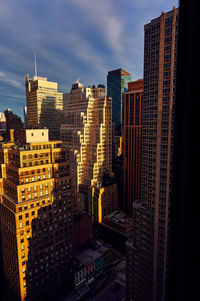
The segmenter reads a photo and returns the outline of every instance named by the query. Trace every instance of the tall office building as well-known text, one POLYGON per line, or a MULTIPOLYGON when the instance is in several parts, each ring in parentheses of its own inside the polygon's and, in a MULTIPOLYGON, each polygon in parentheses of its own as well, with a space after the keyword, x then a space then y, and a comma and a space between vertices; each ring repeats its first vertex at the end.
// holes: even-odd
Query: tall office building
POLYGON ((142 113, 142 168, 141 191, 141 202, 134 203, 133 210, 133 240, 127 244, 127 260, 130 264, 127 267, 127 294, 128 300, 141 301, 165 301, 167 296, 168 270, 168 254, 170 231, 171 186, 172 166, 173 136, 174 113, 176 78, 176 64, 178 29, 178 9, 174 7, 173 10, 166 13, 161 13, 160 17, 153 20, 145 26, 144 61, 144 95, 142 113))
POLYGON ((77 82, 72 85, 71 92, 66 104, 65 119, 65 124, 62 124, 61 129, 61 138, 68 149, 70 154, 70 159, 74 176, 79 193, 81 204, 81 206, 88 210, 88 187, 94 185, 98 186, 101 185, 103 174, 107 171, 112 171, 112 117, 111 119, 112 107, 111 98, 105 97, 105 87, 101 85, 89 87, 83 87, 82 83, 77 82))
POLYGON ((125 93, 124 98, 124 114, 123 137, 123 187, 123 210, 128 216, 132 217, 133 210, 132 207, 133 202, 140 199, 141 181, 141 146, 142 116, 143 86, 143 79, 128 83, 128 92, 125 93))
POLYGON ((70 288, 70 283, 72 268, 71 252, 73 247, 72 243, 73 213, 77 211, 78 206, 74 184, 70 169, 70 164, 65 150, 62 145, 62 141, 48 141, 48 129, 38 130, 26 130, 26 144, 22 146, 15 145, 12 138, 11 142, 0 144, 0 161, 1 165, 0 180, 0 226, 2 242, 2 251, 5 280, 8 286, 7 300, 47 300, 47 295, 50 301, 52 296, 52 300, 59 300, 59 294, 64 286, 66 290, 70 288))
POLYGON ((47 81, 47 78, 35 76, 30 80, 28 73, 25 77, 26 97, 27 106, 28 124, 28 128, 37 129, 49 128, 49 133, 50 139, 60 139, 60 127, 63 120, 63 94, 60 92, 58 92, 58 83, 54 82, 47 81))
POLYGON ((129 73, 123 69, 118 69, 110 71, 109 70, 107 77, 107 95, 108 97, 112 97, 112 119, 114 124, 115 130, 115 135, 120 137, 121 133, 121 128, 123 120, 123 106, 124 94, 128 89, 128 82, 131 81, 131 77, 130 73, 129 73))

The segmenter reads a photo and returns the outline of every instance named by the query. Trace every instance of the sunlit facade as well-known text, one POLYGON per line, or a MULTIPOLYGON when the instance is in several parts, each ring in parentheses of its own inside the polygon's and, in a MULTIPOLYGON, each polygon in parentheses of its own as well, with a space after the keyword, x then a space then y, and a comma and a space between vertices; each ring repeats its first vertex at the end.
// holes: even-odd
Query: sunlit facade
POLYGON ((55 298, 58 282, 61 288, 67 281, 69 289, 72 271, 71 260, 71 254, 73 246, 72 232, 73 222, 73 213, 78 211, 78 205, 74 182, 71 174, 69 161, 67 157, 66 151, 63 147, 61 141, 49 141, 46 137, 46 130, 30 130, 27 136, 29 142, 22 146, 16 145, 12 142, 0 144, 0 161, 1 165, 0 182, 0 226, 2 241, 2 249, 5 278, 8 287, 7 300, 39 300, 43 296, 44 300, 48 294, 55 298), (33 136, 33 142, 30 141, 33 136))
POLYGON ((70 159, 74 176, 79 193, 82 205, 88 209, 88 204, 83 204, 88 197, 88 186, 101 185, 103 174, 107 171, 112 171, 112 114, 112 105, 111 98, 105 97, 105 87, 101 85, 89 87, 84 87, 81 83, 77 82, 72 87, 70 95, 66 103, 65 122, 61 127, 61 138, 70 153, 70 159))
POLYGON ((30 80, 28 73, 25 77, 26 96, 27 108, 28 128, 33 128, 37 129, 48 128, 49 130, 50 139, 60 139, 60 126, 63 121, 63 93, 58 92, 58 84, 55 82, 51 82, 46 79, 48 78, 35 76, 30 80))

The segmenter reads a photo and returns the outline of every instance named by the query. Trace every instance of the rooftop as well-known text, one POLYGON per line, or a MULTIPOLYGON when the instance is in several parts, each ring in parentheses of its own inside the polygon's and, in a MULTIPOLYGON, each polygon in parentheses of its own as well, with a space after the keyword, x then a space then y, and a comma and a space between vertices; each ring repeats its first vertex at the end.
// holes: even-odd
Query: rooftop
POLYGON ((120 69, 113 70, 108 72, 108 75, 119 75, 123 76, 132 75, 130 73, 125 70, 120 68, 120 69))
POLYGON ((126 216, 122 211, 118 210, 115 211, 105 216, 103 219, 102 225, 107 227, 114 231, 126 236, 128 235, 129 236, 132 231, 132 219, 126 216))
POLYGON ((83 265, 87 265, 93 262, 98 258, 102 256, 105 252, 111 248, 111 245, 107 244, 103 244, 101 241, 97 240, 93 241, 90 241, 88 245, 85 247, 78 250, 74 252, 74 254, 79 263, 83 265))

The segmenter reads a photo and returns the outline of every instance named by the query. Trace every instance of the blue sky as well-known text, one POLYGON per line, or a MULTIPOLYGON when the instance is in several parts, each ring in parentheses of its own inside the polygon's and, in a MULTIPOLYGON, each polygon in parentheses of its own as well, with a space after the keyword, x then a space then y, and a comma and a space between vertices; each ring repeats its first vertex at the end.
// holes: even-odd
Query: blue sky
POLYGON ((46 77, 51 81, 57 81, 61 92, 68 92, 77 78, 85 85, 89 85, 101 83, 106 84, 107 72, 113 69, 123 68, 131 73, 133 81, 143 77, 143 51, 144 25, 164 12, 171 10, 174 5, 178 8, 178 0, 0 0, 0 112, 8 108, 12 109, 16 114, 23 116, 23 107, 26 102, 24 84, 24 76, 27 72, 32 78, 34 71, 34 51, 37 55, 38 75, 46 77))

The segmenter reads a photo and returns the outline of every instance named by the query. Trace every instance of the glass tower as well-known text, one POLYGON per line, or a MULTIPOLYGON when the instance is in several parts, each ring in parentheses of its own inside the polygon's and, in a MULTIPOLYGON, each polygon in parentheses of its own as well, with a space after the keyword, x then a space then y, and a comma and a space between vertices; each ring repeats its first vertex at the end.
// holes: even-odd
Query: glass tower
POLYGON ((129 73, 123 69, 115 69, 117 70, 110 71, 108 72, 107 79, 107 95, 108 97, 112 97, 112 118, 113 122, 115 125, 115 132, 121 133, 121 126, 123 122, 123 102, 124 94, 128 89, 128 82, 132 81, 131 80, 131 76, 130 73, 129 73))

